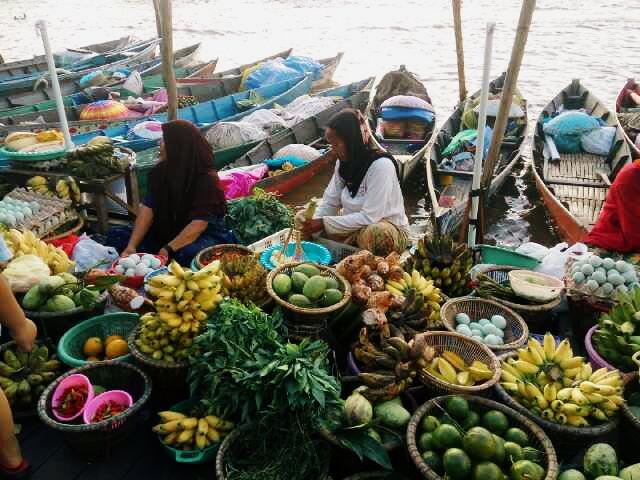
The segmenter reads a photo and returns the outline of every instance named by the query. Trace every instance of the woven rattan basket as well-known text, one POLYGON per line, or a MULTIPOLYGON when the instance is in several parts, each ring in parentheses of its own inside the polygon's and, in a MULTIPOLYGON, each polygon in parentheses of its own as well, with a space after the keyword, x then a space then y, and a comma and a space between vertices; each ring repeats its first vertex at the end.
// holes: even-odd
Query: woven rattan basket
MULTIPOLYGON (((463 395, 472 408, 479 413, 490 410, 497 410, 502 412, 508 417, 510 425, 520 428, 527 432, 531 441, 531 446, 544 453, 546 464, 542 465, 546 471, 545 480, 555 480, 558 474, 558 466, 556 454, 553 445, 543 430, 531 421, 511 408, 491 400, 480 397, 463 395)), ((449 396, 440 396, 430 400, 417 409, 412 416, 407 428, 407 444, 410 457, 423 478, 431 480, 444 480, 423 461, 417 446, 417 437, 421 421, 423 417, 434 413, 438 414, 442 412, 445 403, 449 396)))
POLYGON ((318 264, 312 264, 320 270, 322 276, 332 277, 337 280, 344 297, 337 303, 328 307, 314 308, 305 308, 296 306, 279 297, 274 291, 272 286, 275 276, 281 273, 291 274, 296 266, 303 264, 307 264, 310 262, 297 262, 283 265, 271 270, 267 277, 267 291, 274 301, 283 307, 287 313, 295 319, 295 323, 311 325, 323 322, 329 315, 345 306, 349 301, 351 297, 351 288, 349 282, 334 269, 318 264))
POLYGON ((464 360, 466 365, 470 365, 473 361, 477 360, 487 365, 493 374, 491 378, 480 384, 469 386, 454 385, 439 379, 424 370, 418 372, 418 376, 424 385, 439 394, 485 394, 499 380, 501 373, 500 362, 494 353, 485 345, 473 339, 454 332, 425 332, 426 344, 435 348, 437 356, 446 350, 457 354, 464 360))
MULTIPOLYGON (((550 422, 535 414, 515 400, 499 383, 495 383, 495 390, 498 400, 531 419, 541 427, 553 438, 555 444, 556 438, 560 438, 559 443, 567 444, 585 442, 592 442, 595 438, 604 436, 614 431, 618 426, 620 422, 620 414, 606 422, 594 426, 584 427, 577 427, 550 422)), ((509 352, 500 356, 500 360, 504 361, 509 358, 516 358, 517 352, 509 352)))
POLYGON ((245 246, 234 244, 220 244, 214 246, 208 247, 200 251, 193 260, 193 264, 198 270, 227 253, 235 253, 241 256, 254 255, 254 252, 245 246))
POLYGON ((446 302, 442 307, 440 313, 442 322, 447 330, 454 332, 456 327, 455 316, 459 313, 466 313, 474 322, 476 319, 485 318, 490 319, 492 315, 500 314, 507 320, 507 325, 504 331, 504 345, 492 345, 488 347, 492 350, 501 352, 518 348, 525 344, 528 338, 529 332, 528 326, 521 316, 509 308, 495 301, 472 297, 461 297, 452 299, 446 302))

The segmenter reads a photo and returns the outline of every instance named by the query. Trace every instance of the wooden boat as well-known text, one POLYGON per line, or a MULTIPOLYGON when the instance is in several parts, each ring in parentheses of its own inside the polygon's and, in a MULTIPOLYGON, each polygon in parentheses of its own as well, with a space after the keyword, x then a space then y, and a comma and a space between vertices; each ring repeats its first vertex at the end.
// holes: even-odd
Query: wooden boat
POLYGON ((611 182, 622 167, 631 160, 631 153, 623 132, 616 118, 603 103, 576 79, 571 84, 562 90, 544 109, 537 121, 532 148, 533 160, 533 173, 537 189, 562 239, 570 243, 582 241, 595 223, 601 210, 611 182), (608 126, 616 126, 616 137, 608 157, 586 153, 568 154, 559 154, 559 159, 552 159, 542 128, 545 119, 564 110, 574 110, 585 109, 587 113, 603 119, 608 126))
MULTIPOLYGON (((435 140, 425 152, 427 177, 427 184, 430 200, 438 231, 443 234, 454 234, 459 227, 466 211, 472 184, 473 172, 466 172, 446 170, 440 170, 438 166, 442 160, 441 153, 447 146, 455 135, 462 129, 462 118, 467 101, 477 101, 480 95, 480 90, 468 100, 459 104, 454 112, 445 122, 435 136, 435 140)), ((526 114, 519 124, 519 128, 506 135, 501 147, 500 154, 486 198, 493 196, 509 175, 515 165, 521 158, 526 147, 527 109, 526 101, 522 99, 520 106, 526 114)), ((495 95, 500 93, 504 84, 505 73, 490 82, 490 94, 495 95)), ((521 98, 520 94, 516 90, 516 97, 521 98)))
MULTIPOLYGON (((58 77, 62 95, 68 95, 81 89, 77 81, 87 74, 102 69, 130 68, 155 57, 159 40, 155 39, 135 46, 130 49, 114 54, 119 59, 108 64, 60 75, 58 77)), ((34 90, 34 86, 48 82, 41 82, 44 76, 29 76, 24 78, 7 81, 0 84, 0 110, 17 106, 28 105, 53 98, 53 93, 50 87, 34 91, 24 91, 28 90, 34 90)))
MULTIPOLYGON (((633 79, 629 79, 618 96, 618 100, 616 103, 616 112, 617 118, 622 128, 626 140, 634 158, 640 158, 640 148, 637 146, 635 141, 629 135, 625 127, 625 117, 629 115, 635 115, 640 119, 640 102, 634 107, 628 107, 623 104, 624 90, 637 83, 633 79)), ((640 137, 640 128, 634 128, 634 134, 640 137)))
MULTIPOLYGON (((49 69, 44 55, 39 55, 29 59, 7 62, 0 64, 0 82, 9 79, 17 77, 21 77, 39 72, 45 72, 49 69)), ((70 49, 72 51, 86 53, 107 54, 122 50, 133 43, 133 37, 126 36, 118 39, 100 43, 88 45, 82 47, 70 49)))
MULTIPOLYGON (((179 109, 178 118, 188 120, 204 130, 219 121, 236 121, 260 109, 270 108, 274 105, 287 105, 296 98, 310 91, 312 82, 311 77, 307 76, 301 76, 289 80, 269 85, 257 89, 242 92, 179 109), (263 99, 263 101, 251 108, 243 110, 238 102, 251 98, 263 99)), ((111 126, 105 129, 95 130, 74 136, 73 140, 76 145, 84 144, 96 136, 103 135, 114 139, 115 144, 138 151, 153 147, 159 143, 157 141, 144 139, 128 140, 126 137, 130 129, 142 121, 151 120, 162 122, 167 121, 167 113, 162 113, 140 119, 124 121, 117 126, 111 126)))
MULTIPOLYGON (((37 122, 39 128, 45 129, 50 128, 59 128, 58 117, 55 100, 49 100, 33 105, 0 111, 0 123, 5 126, 18 125, 31 122, 37 122)), ((161 59, 152 59, 135 67, 142 77, 144 89, 150 91, 163 87, 163 79, 162 74, 158 73, 162 67, 161 59)), ((194 64, 200 49, 200 44, 195 44, 176 51, 174 55, 175 61, 176 75, 189 75, 196 72, 188 67, 194 64)), ((66 106, 65 110, 68 121, 80 121, 80 114, 84 105, 93 100, 83 93, 79 92, 62 98, 66 106)), ((103 86, 119 91, 123 81, 103 86)), ((0 138, 5 136, 0 133, 0 138)))
MULTIPOLYGON (((345 108, 355 108, 364 112, 374 78, 369 78, 364 80, 318 92, 317 96, 335 97, 341 99, 327 109, 261 141, 249 142, 240 146, 224 149, 214 150, 214 165, 216 169, 241 170, 257 168, 261 162, 272 157, 280 148, 293 143, 301 143, 317 147, 322 143, 324 127, 333 114, 345 108)), ((284 194, 302 184, 322 169, 326 168, 330 160, 326 155, 306 165, 276 176, 263 179, 256 186, 272 192, 284 194)), ((146 184, 146 176, 158 158, 158 147, 137 153, 136 167, 138 171, 138 179, 142 190, 146 184)))
MULTIPOLYGON (((370 100, 365 113, 368 120, 370 128, 374 135, 372 135, 372 142, 379 148, 387 151, 393 155, 397 163, 400 183, 404 184, 418 165, 424 158, 426 153, 433 141, 435 128, 435 111, 433 121, 428 127, 421 139, 396 139, 384 138, 380 126, 379 109, 379 105, 374 101, 376 97, 376 89, 371 92, 370 100)), ((409 91, 399 85, 388 98, 397 95, 415 95, 413 90, 409 91)), ((391 72, 387 75, 401 74, 399 75, 411 75, 403 65, 398 72, 391 72)), ((383 97, 382 101, 388 99, 383 97)), ((424 91, 426 95, 426 89, 424 91)))

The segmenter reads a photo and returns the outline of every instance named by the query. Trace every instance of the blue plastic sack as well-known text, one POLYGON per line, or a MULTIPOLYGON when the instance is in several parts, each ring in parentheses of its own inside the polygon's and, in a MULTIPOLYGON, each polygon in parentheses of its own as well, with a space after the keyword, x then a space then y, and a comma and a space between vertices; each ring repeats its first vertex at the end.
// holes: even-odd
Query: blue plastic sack
POLYGON ((590 153, 597 155, 606 156, 608 155, 612 147, 616 133, 616 127, 603 127, 583 134, 581 138, 581 146, 584 151, 590 153))
POLYGON ((583 134, 599 128, 602 125, 600 120, 581 111, 568 111, 561 114, 544 124, 543 129, 544 133, 552 136, 557 148, 560 153, 579 153, 581 150, 581 138, 583 134))
POLYGON ((319 79, 325 66, 309 57, 299 56, 290 56, 285 59, 284 64, 288 67, 300 73, 300 74, 311 75, 314 80, 319 79))
POLYGON ((300 76, 300 72, 286 65, 282 59, 274 59, 264 63, 258 68, 247 76, 244 85, 244 89, 247 90, 258 88, 267 85, 292 79, 300 76))
POLYGON ((434 112, 426 110, 414 108, 392 107, 382 107, 381 112, 381 116, 383 120, 398 120, 415 118, 423 120, 427 123, 432 123, 434 120, 434 112))
POLYGON ((271 169, 276 169, 281 168, 283 164, 287 162, 291 163, 294 167, 298 167, 303 166, 309 163, 309 161, 290 155, 286 155, 276 159, 268 159, 263 162, 265 164, 271 169))

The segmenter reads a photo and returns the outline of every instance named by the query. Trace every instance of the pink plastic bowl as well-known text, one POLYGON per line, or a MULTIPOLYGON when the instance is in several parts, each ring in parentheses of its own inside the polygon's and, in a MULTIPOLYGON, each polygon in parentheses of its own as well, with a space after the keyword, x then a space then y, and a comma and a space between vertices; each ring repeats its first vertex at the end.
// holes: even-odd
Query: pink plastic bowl
POLYGON ((87 407, 94 397, 94 389, 89 379, 85 375, 79 374, 72 374, 61 381, 54 391, 52 398, 52 413, 55 418, 61 421, 66 422, 74 420, 84 413, 87 407), (80 409, 78 413, 70 417, 65 417, 57 413, 56 409, 62 402, 62 397, 64 393, 68 388, 76 386, 83 386, 83 385, 87 387, 88 394, 87 399, 82 409, 80 409))
POLYGON ((93 423, 92 420, 99 407, 109 401, 113 401, 125 405, 129 408, 133 405, 133 400, 130 394, 121 390, 111 390, 98 395, 90 402, 86 406, 84 410, 83 417, 84 423, 88 424, 93 423))
POLYGON ((592 342, 592 336, 598 328, 600 326, 596 324, 588 330, 585 339, 585 345, 589 360, 594 370, 605 367, 609 370, 613 370, 616 368, 607 362, 603 357, 599 355, 592 342))

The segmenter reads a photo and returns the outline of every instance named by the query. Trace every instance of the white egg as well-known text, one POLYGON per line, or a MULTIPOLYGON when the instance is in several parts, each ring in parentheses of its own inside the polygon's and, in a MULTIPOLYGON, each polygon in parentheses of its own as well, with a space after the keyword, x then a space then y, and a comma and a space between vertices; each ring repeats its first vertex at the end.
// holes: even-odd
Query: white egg
POLYGON ((484 343, 484 340, 482 336, 480 335, 473 335, 471 338, 475 340, 481 342, 479 343, 484 343))
POLYGON ((137 265, 140 261, 140 256, 136 254, 132 254, 127 258, 132 261, 134 265, 137 265))
POLYGON ((135 263, 129 258, 131 257, 127 257, 120 260, 118 263, 124 267, 126 269, 134 268, 135 267, 135 263))
POLYGON ((503 329, 506 328, 507 322, 503 315, 496 314, 491 317, 491 323, 499 329, 503 329))
POLYGON ((459 313, 455 315, 455 321, 459 324, 463 324, 467 325, 471 323, 471 321, 469 315, 465 313, 459 313))
POLYGON ((466 336, 470 336, 473 334, 468 326, 468 325, 461 323, 463 324, 459 324, 456 328, 456 332, 466 336))
POLYGON ((481 338, 483 337, 483 333, 481 329, 471 329, 471 332, 472 336, 477 336, 481 338))
POLYGON ((147 271, 148 270, 147 266, 143 263, 142 262, 137 265, 136 265, 135 269, 136 275, 144 275, 147 271))
POLYGON ((497 328, 493 325, 489 323, 482 325, 482 331, 485 336, 494 334, 494 329, 497 328))
POLYGON ((40 205, 35 201, 34 201, 30 203, 30 205, 33 211, 36 212, 40 210, 40 205))
POLYGON ((150 266, 151 268, 156 269, 160 267, 161 265, 161 260, 155 257, 152 257, 152 260, 150 266))
POLYGON ((468 324, 469 328, 473 330, 474 329, 481 330, 481 325, 477 322, 472 322, 468 324))
POLYGON ((155 257, 152 255, 148 254, 145 254, 141 257, 141 261, 143 261, 150 265, 152 261, 155 257))
POLYGON ((116 273, 120 274, 124 274, 125 272, 125 268, 120 264, 118 264, 115 268, 116 273))
POLYGON ((127 268, 125 272, 125 276, 130 277, 136 276, 136 273, 134 268, 127 268))
POLYGON ((16 221, 17 222, 19 223, 24 221, 24 214, 20 211, 16 211, 14 214, 16 221))
POLYGON ((615 268, 615 262, 612 258, 608 258, 603 259, 602 265, 606 270, 610 270, 614 268, 615 268))
POLYGON ((496 328, 495 334, 502 339, 504 339, 504 335, 505 335, 504 331, 498 328, 496 328))
POLYGON ((16 220, 15 216, 11 213, 7 213, 6 216, 6 224, 11 227, 14 227, 16 224, 16 220))
POLYGON ((24 207, 23 207, 22 211, 26 218, 33 215, 32 209, 26 206, 24 207))
POLYGON ((499 345, 502 343, 502 339, 496 335, 491 334, 484 336, 484 342, 489 345, 499 345))
POLYGON ((481 326, 489 324, 491 322, 488 319, 484 318, 483 318, 477 322, 481 325, 481 326))

